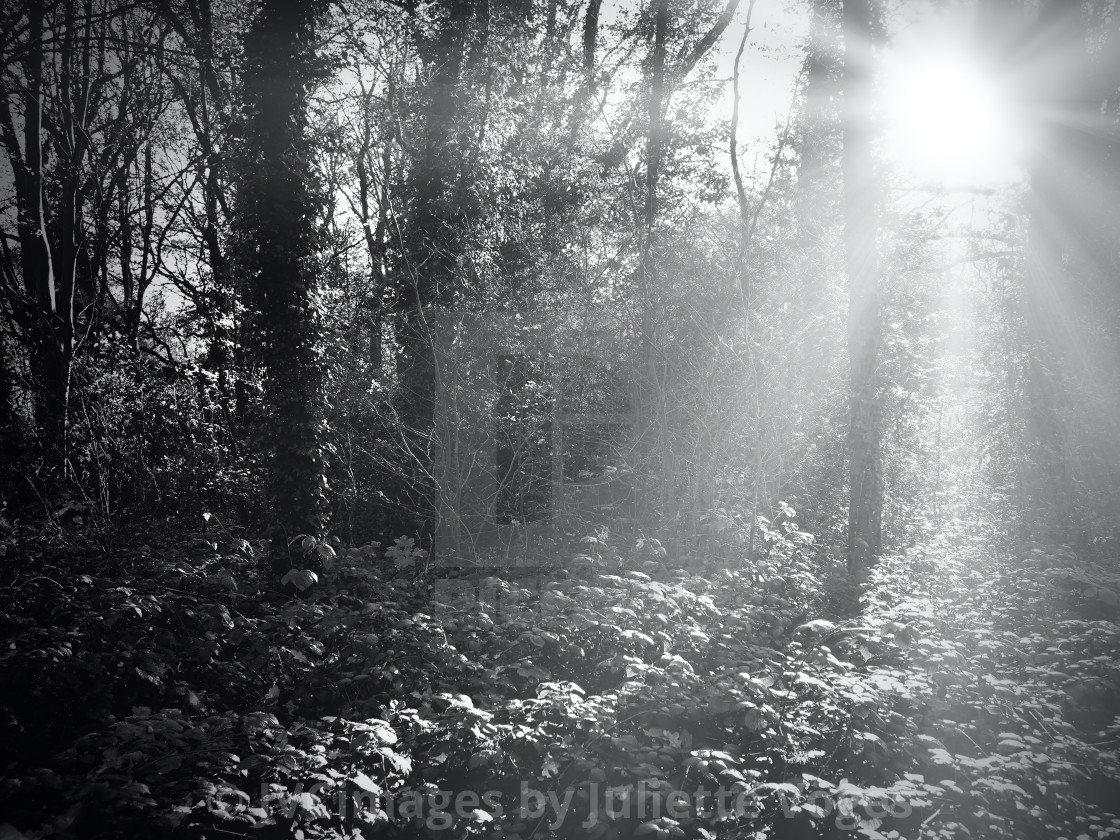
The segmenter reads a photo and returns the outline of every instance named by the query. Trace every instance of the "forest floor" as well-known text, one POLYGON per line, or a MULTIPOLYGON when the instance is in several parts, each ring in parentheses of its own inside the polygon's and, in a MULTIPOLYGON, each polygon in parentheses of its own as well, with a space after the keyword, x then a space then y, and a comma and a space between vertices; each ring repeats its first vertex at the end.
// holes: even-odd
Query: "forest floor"
POLYGON ((943 539, 882 559, 854 617, 842 620, 843 578, 828 554, 797 538, 776 539, 767 557, 740 568, 674 569, 652 543, 623 548, 589 537, 555 580, 529 588, 497 578, 428 581, 416 575, 410 546, 318 547, 326 568, 277 587, 264 573, 253 544, 229 534, 200 534, 106 552, 63 532, 6 537, 0 568, 0 840, 46 837, 312 837, 713 838, 1103 838, 1120 833, 1120 573, 1066 549, 1016 546, 988 535, 943 539))

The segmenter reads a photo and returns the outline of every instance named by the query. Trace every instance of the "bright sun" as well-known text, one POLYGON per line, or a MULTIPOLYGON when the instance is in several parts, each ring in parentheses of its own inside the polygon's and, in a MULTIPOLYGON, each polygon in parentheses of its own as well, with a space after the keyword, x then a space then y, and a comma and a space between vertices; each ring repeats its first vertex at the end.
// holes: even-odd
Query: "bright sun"
POLYGON ((962 52, 944 45, 895 52, 886 62, 883 89, 883 114, 885 126, 885 151, 900 172, 922 185, 946 188, 973 188, 1004 180, 1014 174, 1017 143, 1007 97, 997 80, 978 62, 962 52))

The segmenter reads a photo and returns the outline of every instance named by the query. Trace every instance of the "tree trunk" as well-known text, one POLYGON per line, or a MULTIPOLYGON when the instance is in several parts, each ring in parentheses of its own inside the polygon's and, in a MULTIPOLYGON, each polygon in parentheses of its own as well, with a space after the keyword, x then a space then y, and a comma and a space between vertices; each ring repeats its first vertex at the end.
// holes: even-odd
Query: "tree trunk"
POLYGON ((324 415, 325 363, 321 353, 319 316, 314 301, 316 219, 321 203, 312 180, 311 143, 307 129, 308 89, 318 74, 314 52, 316 6, 299 0, 266 0, 245 38, 244 102, 246 110, 236 216, 240 246, 252 291, 254 332, 260 339, 259 358, 264 370, 264 438, 271 451, 269 481, 275 537, 286 541, 299 534, 323 535, 328 517, 325 479, 327 431, 324 415))
POLYGON ((829 176, 830 161, 836 138, 839 97, 839 22, 835 4, 829 0, 811 0, 810 42, 805 67, 806 75, 799 163, 797 177, 797 207, 799 236, 805 246, 817 245, 831 217, 826 186, 829 176))
POLYGON ((850 371, 848 451, 849 465, 848 570, 852 579, 861 580, 880 554, 883 483, 881 444, 882 404, 880 373, 878 369, 882 327, 881 318, 880 272, 876 244, 879 196, 872 149, 871 98, 873 79, 875 0, 844 0, 843 15, 845 50, 842 126, 845 217, 844 237, 846 270, 850 289, 848 337, 850 371))
POLYGON ((659 324, 657 230, 659 203, 658 188, 662 163, 666 148, 668 130, 665 109, 668 87, 666 59, 670 15, 669 0, 654 0, 652 10, 654 30, 649 75, 649 87, 647 107, 648 130, 645 154, 645 194, 641 251, 639 268, 640 346, 641 361, 640 390, 641 434, 657 486, 656 498, 651 493, 647 503, 652 507, 648 512, 651 517, 666 513, 670 505, 674 472, 668 443, 664 401, 664 373, 659 354, 658 340, 659 324))
MULTIPOLYGON (((357 208, 370 263, 370 284, 363 297, 362 305, 369 310, 367 325, 368 335, 368 362, 374 372, 380 371, 383 361, 382 321, 384 316, 383 301, 388 282, 388 233, 390 226, 390 186, 393 176, 394 133, 391 129, 381 140, 380 175, 375 179, 371 169, 375 142, 374 131, 374 99, 375 87, 362 88, 362 129, 360 146, 355 157, 355 168, 358 181, 358 197, 357 208)), ((396 96, 395 76, 390 72, 387 85, 385 112, 392 114, 396 96)), ((383 118, 384 122, 393 123, 392 118, 383 118)))
POLYGON ((417 35, 417 54, 432 74, 418 93, 422 112, 422 136, 407 188, 410 220, 403 234, 403 253, 397 269, 398 316, 397 333, 400 344, 397 363, 401 391, 399 409, 413 470, 410 484, 421 538, 430 538, 434 531, 437 500, 433 479, 433 437, 437 384, 437 373, 432 334, 437 308, 453 305, 463 286, 457 271, 469 214, 460 203, 469 193, 462 143, 467 136, 467 126, 460 126, 463 93, 461 79, 477 3, 448 1, 437 6, 440 17, 431 36, 417 35))
POLYGON ((586 108, 596 91, 596 54, 598 38, 600 15, 602 0, 589 0, 582 29, 582 82, 574 97, 571 112, 571 125, 569 131, 569 148, 574 149, 578 142, 579 136, 587 117, 586 108))
POLYGON ((654 38, 650 76, 650 91, 648 105, 648 117, 649 123, 646 154, 646 193, 645 218, 647 239, 651 238, 658 210, 658 200, 657 191, 663 154, 665 149, 667 128, 664 115, 666 87, 666 59, 669 17, 669 0, 654 0, 653 8, 654 24, 654 38))

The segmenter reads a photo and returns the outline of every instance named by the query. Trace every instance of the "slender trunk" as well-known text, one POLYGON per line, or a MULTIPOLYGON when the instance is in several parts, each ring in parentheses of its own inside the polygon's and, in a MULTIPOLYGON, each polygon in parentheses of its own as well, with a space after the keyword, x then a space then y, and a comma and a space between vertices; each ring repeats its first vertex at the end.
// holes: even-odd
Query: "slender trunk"
MULTIPOLYGON (((370 254, 373 261, 374 285, 370 292, 372 309, 369 338, 369 359, 371 367, 377 372, 381 369, 384 359, 384 350, 382 332, 385 315, 385 296, 389 283, 388 257, 390 218, 392 197, 390 191, 394 176, 394 144, 397 132, 391 131, 384 141, 381 158, 381 182, 377 205, 377 222, 372 243, 376 251, 370 254)), ((391 113, 396 96, 396 83, 394 75, 390 75, 387 91, 387 107, 391 113)))
POLYGON ((665 117, 666 69, 666 59, 669 16, 669 0, 654 0, 653 10, 654 20, 654 39, 650 75, 650 90, 648 104, 648 134, 646 156, 646 189, 645 220, 647 241, 652 235, 658 210, 658 189, 662 159, 665 151, 667 128, 665 117))
POLYGON ((748 259, 753 231, 761 206, 752 214, 739 163, 738 136, 741 103, 740 64, 751 33, 751 22, 756 0, 750 0, 743 31, 733 64, 732 87, 732 112, 729 139, 729 153, 741 222, 737 263, 741 297, 741 306, 745 329, 749 329, 749 309, 751 302, 751 285, 752 281, 748 259))
MULTIPOLYGON (((370 297, 376 306, 384 280, 384 263, 383 252, 376 235, 381 223, 375 229, 371 216, 371 182, 367 165, 367 156, 370 151, 372 133, 367 113, 365 121, 362 145, 356 157, 356 171, 358 178, 358 203, 367 251, 370 261, 370 297)), ((382 351, 380 337, 380 319, 378 310, 370 314, 368 357, 371 365, 375 370, 380 368, 382 351)))
POLYGON ((132 353, 138 358, 140 351, 140 333, 142 318, 144 297, 150 283, 155 258, 152 251, 155 232, 155 204, 153 192, 153 178, 151 152, 150 146, 145 148, 142 171, 141 191, 143 212, 140 232, 141 252, 139 270, 136 276, 135 299, 131 302, 127 314, 127 339, 132 353))
MULTIPOLYGON (((393 175, 393 133, 382 139, 379 179, 375 179, 370 170, 374 142, 373 125, 373 89, 364 91, 361 144, 355 159, 358 182, 358 208, 370 265, 370 284, 362 303, 369 308, 368 337, 368 361, 374 371, 380 370, 383 361, 382 330, 382 300, 388 281, 387 257, 390 202, 389 189, 393 175), (379 189, 376 180, 380 181, 379 189)), ((395 96, 395 77, 390 73, 386 96, 388 113, 392 113, 395 96)))
POLYGON ((667 143, 668 126, 665 117, 667 43, 670 15, 669 0, 655 0, 652 9, 654 28, 649 76, 648 111, 648 130, 645 158, 645 202, 643 218, 642 247, 639 269, 639 287, 641 315, 640 349, 643 366, 641 404, 643 427, 640 431, 647 442, 651 457, 651 465, 656 464, 658 490, 655 512, 664 514, 670 505, 672 492, 670 482, 673 474, 664 413, 664 373, 661 369, 658 344, 657 243, 657 228, 659 205, 658 188, 662 163, 667 143))
POLYGON ((745 246, 746 238, 745 234, 750 224, 750 207, 739 164, 738 135, 741 102, 740 73, 741 60, 750 34, 750 17, 754 3, 752 2, 735 57, 733 67, 732 86, 732 111, 729 138, 729 154, 742 226, 740 240, 745 246))
POLYGON ((124 189, 120 190, 118 216, 118 232, 121 294, 122 298, 122 319, 132 345, 131 314, 137 298, 135 279, 133 275, 132 264, 133 233, 132 226, 132 212, 129 201, 129 190, 127 180, 124 189))

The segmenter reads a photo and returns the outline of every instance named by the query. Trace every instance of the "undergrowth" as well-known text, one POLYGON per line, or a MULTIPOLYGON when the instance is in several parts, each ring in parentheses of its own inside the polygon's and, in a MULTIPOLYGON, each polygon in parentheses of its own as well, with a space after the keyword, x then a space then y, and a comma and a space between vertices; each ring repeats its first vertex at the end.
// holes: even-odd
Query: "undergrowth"
POLYGON ((936 541, 878 564, 856 619, 839 616, 846 599, 839 566, 793 531, 761 559, 710 572, 675 568, 653 540, 623 547, 592 537, 556 571, 530 582, 468 574, 434 581, 418 574, 420 555, 404 540, 391 547, 314 544, 322 569, 274 586, 263 570, 263 548, 227 534, 200 534, 108 553, 85 550, 74 542, 8 537, 0 563, 0 745, 0 837, 312 837, 715 838, 1101 838, 1120 834, 1118 577, 1062 549, 1002 547, 991 540, 936 541))

